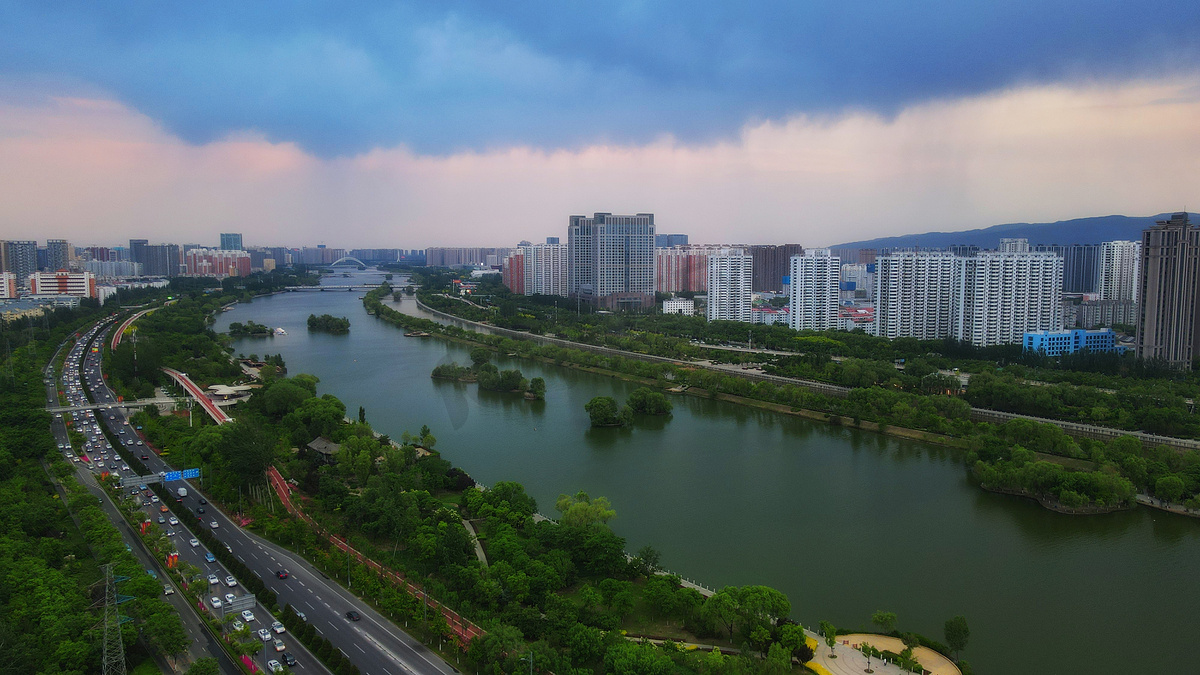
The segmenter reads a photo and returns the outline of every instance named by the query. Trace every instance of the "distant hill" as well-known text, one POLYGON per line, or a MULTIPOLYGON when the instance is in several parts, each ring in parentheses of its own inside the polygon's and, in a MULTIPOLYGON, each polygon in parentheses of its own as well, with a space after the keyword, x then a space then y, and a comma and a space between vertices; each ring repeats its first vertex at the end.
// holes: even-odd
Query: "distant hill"
POLYGON ((1014 223, 997 225, 987 228, 956 232, 933 232, 880 238, 836 245, 829 248, 896 248, 911 247, 942 248, 952 245, 976 245, 982 248, 997 248, 1000 238, 1027 238, 1031 244, 1084 244, 1118 240, 1140 240, 1143 229, 1152 225, 1155 221, 1168 219, 1171 213, 1140 217, 1117 215, 1081 218, 1050 223, 1014 223))

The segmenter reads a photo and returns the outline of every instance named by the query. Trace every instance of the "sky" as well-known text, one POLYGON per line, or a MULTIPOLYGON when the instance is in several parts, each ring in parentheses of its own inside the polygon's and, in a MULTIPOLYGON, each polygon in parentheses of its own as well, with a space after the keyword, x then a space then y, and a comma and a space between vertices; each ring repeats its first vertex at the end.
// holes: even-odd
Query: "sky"
POLYGON ((502 246, 564 234, 570 214, 653 212, 660 232, 687 232, 695 242, 829 244, 879 236, 1111 214, 1144 215, 1179 210, 1200 202, 1200 6, 1192 2, 949 1, 625 2, 570 3, 558 1, 373 3, 275 2, 0 2, 0 238, 66 238, 76 245, 119 243, 130 238, 215 245, 218 232, 242 232, 247 245, 425 248, 442 245, 502 246))

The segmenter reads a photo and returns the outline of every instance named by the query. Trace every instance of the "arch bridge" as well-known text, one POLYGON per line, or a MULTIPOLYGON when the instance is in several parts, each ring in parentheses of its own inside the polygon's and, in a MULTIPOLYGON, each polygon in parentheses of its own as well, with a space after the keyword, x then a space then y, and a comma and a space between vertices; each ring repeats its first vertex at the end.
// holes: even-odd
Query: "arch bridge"
POLYGON ((355 257, 351 256, 345 256, 330 264, 331 267, 337 266, 343 264, 351 264, 358 266, 367 267, 367 265, 355 257))

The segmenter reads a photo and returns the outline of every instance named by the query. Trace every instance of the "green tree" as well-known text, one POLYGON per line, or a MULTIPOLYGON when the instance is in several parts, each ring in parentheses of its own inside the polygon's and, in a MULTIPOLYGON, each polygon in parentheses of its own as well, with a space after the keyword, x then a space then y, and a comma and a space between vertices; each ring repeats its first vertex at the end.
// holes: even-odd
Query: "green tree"
POLYGON ((358 420, 360 424, 366 424, 366 417, 365 408, 362 406, 360 406, 358 412, 358 420))
POLYGON ((616 515, 609 502, 605 497, 590 498, 586 492, 581 491, 572 496, 561 494, 556 502, 556 509, 562 514, 560 520, 563 525, 582 528, 606 523, 616 515))
POLYGON ((969 639, 970 633, 967 621, 965 617, 958 615, 946 621, 944 628, 944 633, 948 647, 955 652, 955 659, 957 662, 959 653, 966 648, 969 639))
POLYGON ((872 623, 876 625, 882 634, 889 634, 896 629, 897 621, 897 614, 880 610, 874 613, 871 618, 872 623))
POLYGON ((1186 488, 1184 481, 1178 476, 1174 475, 1169 475, 1159 478, 1155 483, 1155 495, 1161 499, 1168 502, 1178 502, 1183 495, 1186 488))
POLYGON ((202 657, 191 664, 185 675, 219 675, 219 669, 217 660, 212 657, 202 657))
POLYGON ((836 628, 831 622, 825 621, 821 621, 819 625, 820 631, 827 645, 831 649, 830 658, 836 658, 835 650, 835 646, 837 638, 837 632, 836 628))
POLYGON ((740 588, 733 586, 727 586, 717 591, 707 599, 701 609, 701 613, 707 620, 720 625, 726 629, 730 638, 734 637, 734 629, 736 622, 740 616, 740 588))
POLYGON ((627 403, 635 413, 655 415, 665 415, 671 412, 673 405, 666 396, 647 387, 640 387, 630 394, 627 403))
POLYGON ((593 398, 584 406, 589 415, 592 427, 622 426, 626 423, 614 398, 607 396, 599 396, 593 398))
POLYGON ((529 392, 533 394, 538 400, 545 400, 546 385, 544 379, 540 377, 535 377, 530 380, 529 387, 529 392))

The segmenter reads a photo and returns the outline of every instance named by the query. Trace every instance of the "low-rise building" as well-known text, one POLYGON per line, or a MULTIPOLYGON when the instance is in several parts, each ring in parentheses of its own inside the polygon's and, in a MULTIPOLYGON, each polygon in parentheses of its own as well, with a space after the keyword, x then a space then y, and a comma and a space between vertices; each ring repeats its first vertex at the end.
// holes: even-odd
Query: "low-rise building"
POLYGON ((672 298, 664 301, 662 308, 663 314, 680 314, 692 317, 695 313, 695 300, 688 298, 672 298))
POLYGON ((1071 329, 1059 331, 1050 331, 1028 332, 1024 334, 1023 347, 1025 351, 1039 351, 1048 356, 1057 356, 1076 353, 1086 349, 1090 352, 1097 353, 1124 352, 1124 348, 1117 345, 1115 332, 1111 329, 1092 330, 1080 329, 1071 329))

